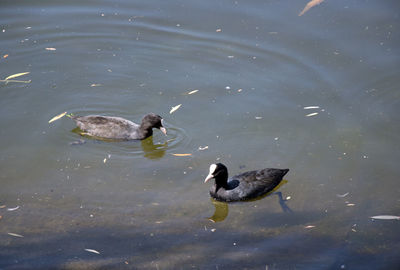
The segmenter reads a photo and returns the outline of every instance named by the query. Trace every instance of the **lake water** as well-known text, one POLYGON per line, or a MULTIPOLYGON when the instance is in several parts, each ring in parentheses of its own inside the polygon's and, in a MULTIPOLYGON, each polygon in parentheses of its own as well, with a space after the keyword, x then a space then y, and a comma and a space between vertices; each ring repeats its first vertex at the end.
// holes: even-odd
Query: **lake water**
POLYGON ((400 220, 371 220, 376 215, 400 215, 400 146, 400 6, 398 1, 327 1, 298 16, 308 1, 243 1, 239 0, 197 1, 130 1, 126 0, 70 1, 14 1, 2 0, 0 4, 0 80, 17 73, 31 72, 12 79, 26 82, 0 82, 0 269, 396 269, 400 267, 400 220), (268 167, 291 168, 279 190, 285 203, 275 193, 260 200, 226 205, 212 201, 208 193, 211 183, 203 184, 210 163, 225 163, 231 175, 250 170, 268 167), (74 122, 65 117, 48 124, 52 117, 65 111, 80 115, 99 114, 120 116, 138 122, 148 111, 160 114, 165 119, 168 137, 156 130, 154 136, 144 141, 106 142, 83 137, 74 131, 74 122), (180 104, 181 108, 170 114, 171 108, 180 104), (84 144, 71 144, 82 139, 84 144))

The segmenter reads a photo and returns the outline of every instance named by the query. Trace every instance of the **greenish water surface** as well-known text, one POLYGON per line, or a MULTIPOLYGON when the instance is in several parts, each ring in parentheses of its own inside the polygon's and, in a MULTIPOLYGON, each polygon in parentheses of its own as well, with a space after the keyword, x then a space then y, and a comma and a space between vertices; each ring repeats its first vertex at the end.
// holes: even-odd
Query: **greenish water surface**
POLYGON ((374 215, 400 215, 399 181, 400 85, 399 45, 400 9, 397 1, 325 1, 298 17, 307 1, 153 1, 102 0, 98 1, 0 1, 0 79, 22 72, 31 72, 13 79, 31 82, 0 82, 0 269, 396 269, 400 268, 400 220, 371 220, 374 215), (216 162, 226 163, 231 176, 244 171, 268 167, 291 168, 279 190, 284 203, 274 194, 255 201, 225 205, 209 200, 209 183, 203 183, 210 164, 216 162), (74 122, 65 117, 48 124, 52 117, 65 111, 79 115, 98 114, 119 116, 138 122, 148 111, 163 115, 168 132, 167 138, 159 131, 145 141, 108 142, 82 137, 74 131, 74 122), (180 104, 181 108, 170 114, 171 108, 180 104), (172 154, 192 154, 183 157, 172 154))

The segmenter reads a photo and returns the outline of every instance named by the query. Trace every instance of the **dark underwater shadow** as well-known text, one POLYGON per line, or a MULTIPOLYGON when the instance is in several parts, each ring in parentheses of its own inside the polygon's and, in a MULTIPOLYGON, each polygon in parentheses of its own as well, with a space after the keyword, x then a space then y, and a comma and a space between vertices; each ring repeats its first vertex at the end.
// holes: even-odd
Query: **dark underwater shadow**
POLYGON ((393 249, 363 252, 360 244, 348 244, 340 237, 336 237, 327 234, 291 233, 270 234, 266 236, 261 236, 253 233, 234 230, 218 230, 214 233, 206 231, 202 228, 197 230, 198 238, 193 239, 193 231, 184 229, 170 231, 168 228, 148 228, 144 231, 137 227, 127 225, 123 226, 116 224, 112 226, 76 227, 61 233, 33 233, 20 239, 11 239, 5 248, 0 249, 0 269, 139 269, 179 269, 186 265, 195 266, 199 269, 265 269, 267 264, 269 269, 340 269, 342 264, 348 269, 398 269, 400 262, 394 244, 390 245, 393 249), (241 240, 237 246, 232 245, 232 238, 241 240), (94 249, 101 254, 89 253, 84 249, 94 249), (145 232, 158 231, 153 236, 145 232))

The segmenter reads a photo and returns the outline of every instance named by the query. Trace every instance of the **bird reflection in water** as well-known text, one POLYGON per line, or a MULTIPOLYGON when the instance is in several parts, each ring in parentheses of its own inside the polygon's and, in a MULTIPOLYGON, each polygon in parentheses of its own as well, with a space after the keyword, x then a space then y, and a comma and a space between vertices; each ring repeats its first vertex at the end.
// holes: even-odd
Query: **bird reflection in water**
MULTIPOLYGON (((168 140, 163 143, 160 143, 154 144, 153 140, 153 136, 152 136, 140 141, 143 152, 144 157, 148 158, 149 159, 158 159, 162 158, 165 154, 166 150, 168 146, 168 142, 172 141, 173 140, 168 140)), ((95 143, 96 142, 121 142, 125 140, 111 139, 103 138, 94 136, 90 136, 86 134, 80 129, 77 127, 72 130, 72 132, 78 134, 87 139, 93 139, 95 143)), ((71 142, 70 145, 80 145, 86 143, 86 141, 82 139, 79 139, 79 140, 71 142)))
POLYGON ((153 142, 153 138, 152 136, 148 138, 141 141, 141 145, 144 153, 144 157, 151 159, 158 159, 162 158, 165 154, 168 145, 168 141, 161 143, 154 144, 153 142))
MULTIPOLYGON (((228 203, 215 200, 211 197, 211 203, 214 205, 215 209, 214 214, 209 218, 208 219, 213 222, 220 222, 224 220, 228 215, 229 211, 228 207, 228 203)), ((273 189, 273 190, 266 194, 257 198, 251 200, 243 201, 244 202, 251 202, 260 200, 268 196, 273 195, 277 195, 279 200, 279 203, 281 207, 284 212, 289 212, 289 213, 293 212, 286 204, 287 200, 283 198, 282 193, 277 191, 280 187, 288 182, 287 180, 282 180, 280 184, 273 189)))

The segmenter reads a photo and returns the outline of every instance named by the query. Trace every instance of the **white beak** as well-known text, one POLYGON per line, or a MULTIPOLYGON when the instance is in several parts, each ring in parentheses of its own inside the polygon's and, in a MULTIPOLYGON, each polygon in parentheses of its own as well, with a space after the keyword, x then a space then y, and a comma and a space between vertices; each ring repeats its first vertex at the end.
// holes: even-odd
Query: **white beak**
POLYGON ((209 169, 209 173, 207 177, 205 178, 204 183, 205 183, 211 179, 214 178, 214 175, 213 175, 217 167, 217 165, 215 164, 211 164, 209 169))
POLYGON ((167 132, 165 127, 164 126, 164 119, 161 119, 161 125, 160 130, 165 134, 163 135, 167 135, 167 132))
POLYGON ((205 178, 204 183, 208 182, 210 179, 214 178, 214 177, 211 173, 205 178))

